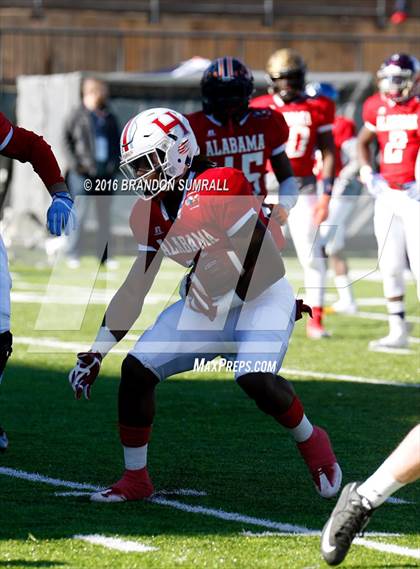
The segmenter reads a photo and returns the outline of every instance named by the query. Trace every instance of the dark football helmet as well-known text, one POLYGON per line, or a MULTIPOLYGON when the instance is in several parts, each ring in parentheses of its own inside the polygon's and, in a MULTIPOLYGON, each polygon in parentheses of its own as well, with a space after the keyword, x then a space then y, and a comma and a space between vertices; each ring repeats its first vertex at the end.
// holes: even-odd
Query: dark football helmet
POLYGON ((246 112, 248 108, 249 101, 254 89, 253 77, 251 71, 239 60, 232 57, 226 56, 214 60, 204 72, 201 82, 201 87, 203 110, 207 115, 212 115, 221 122, 225 123, 230 119, 239 122, 246 112))
POLYGON ((381 66, 377 73, 379 91, 387 97, 396 102, 401 102, 410 98, 415 95, 418 85, 420 73, 420 65, 418 60, 413 56, 401 53, 397 53, 390 56, 381 66))
POLYGON ((297 98, 301 97, 305 89, 305 85, 306 65, 299 53, 292 49, 281 49, 273 53, 268 60, 266 68, 270 84, 269 91, 277 93, 284 102, 290 102, 297 98))

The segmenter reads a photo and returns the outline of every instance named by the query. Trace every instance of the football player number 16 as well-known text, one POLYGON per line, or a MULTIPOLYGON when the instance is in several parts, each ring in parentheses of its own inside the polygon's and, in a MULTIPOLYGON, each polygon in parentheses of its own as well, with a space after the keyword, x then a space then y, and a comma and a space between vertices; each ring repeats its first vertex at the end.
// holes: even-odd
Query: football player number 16
POLYGON ((241 163, 240 165, 234 165, 234 156, 225 156, 225 167, 235 167, 241 170, 244 174, 247 179, 254 187, 254 193, 258 195, 261 193, 260 180, 261 176, 261 172, 252 172, 252 165, 261 166, 264 164, 264 156, 262 151, 256 151, 258 152, 246 153, 240 155, 241 163))
POLYGON ((393 131, 389 131, 388 142, 385 144, 383 154, 383 162, 386 164, 397 164, 402 162, 403 158, 403 152, 407 145, 408 140, 408 136, 406 131, 402 130, 397 130, 393 131))

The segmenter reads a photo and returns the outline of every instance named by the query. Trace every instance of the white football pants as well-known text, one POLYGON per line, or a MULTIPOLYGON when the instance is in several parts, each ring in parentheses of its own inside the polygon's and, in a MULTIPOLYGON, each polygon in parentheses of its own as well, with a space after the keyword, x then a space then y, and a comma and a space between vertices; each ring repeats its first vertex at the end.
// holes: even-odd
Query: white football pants
POLYGON ((8 266, 8 261, 6 249, 3 241, 0 235, 0 333, 10 330, 10 314, 11 310, 10 299, 11 279, 8 266))
POLYGON ((397 297, 403 295, 405 291, 404 276, 404 270, 406 266, 406 257, 408 257, 410 268, 417 283, 417 294, 420 301, 420 201, 408 196, 406 191, 387 188, 375 199, 374 222, 374 229, 378 247, 379 268, 383 279, 384 296, 388 298, 397 297))
POLYGON ((295 206, 291 210, 288 219, 289 230, 294 244, 299 261, 303 269, 304 275, 304 283, 306 290, 305 300, 309 305, 319 307, 324 305, 324 298, 326 279, 326 261, 322 249, 322 241, 319 227, 314 224, 313 217, 313 209, 318 200, 316 193, 307 195, 300 195, 295 206))
POLYGON ((194 369, 195 360, 211 361, 219 354, 236 364, 235 379, 246 373, 266 372, 265 364, 272 364, 271 373, 276 373, 280 368, 288 347, 289 340, 295 324, 295 299, 292 288, 286 279, 282 278, 257 297, 231 310, 211 322, 206 315, 192 311, 184 300, 180 300, 167 308, 160 314, 153 326, 146 330, 129 353, 135 357, 161 380, 172 375, 194 369))
POLYGON ((351 214, 354 210, 359 196, 355 195, 339 195, 332 197, 329 206, 329 214, 327 219, 320 227, 320 233, 326 254, 329 256, 337 254, 344 249, 348 222, 351 214))

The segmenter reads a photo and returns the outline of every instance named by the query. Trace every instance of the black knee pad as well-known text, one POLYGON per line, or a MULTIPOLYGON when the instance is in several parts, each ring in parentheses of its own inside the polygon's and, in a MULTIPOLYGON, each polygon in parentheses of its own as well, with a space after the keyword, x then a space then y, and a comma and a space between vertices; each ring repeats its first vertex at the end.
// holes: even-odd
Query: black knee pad
POLYGON ((7 361, 12 353, 12 349, 13 337, 10 331, 7 331, 0 334, 0 378, 4 370, 7 362, 7 361))
POLYGON ((135 357, 129 354, 122 362, 121 371, 121 383, 128 385, 135 385, 137 389, 154 387, 159 381, 155 374, 151 370, 147 368, 135 357))

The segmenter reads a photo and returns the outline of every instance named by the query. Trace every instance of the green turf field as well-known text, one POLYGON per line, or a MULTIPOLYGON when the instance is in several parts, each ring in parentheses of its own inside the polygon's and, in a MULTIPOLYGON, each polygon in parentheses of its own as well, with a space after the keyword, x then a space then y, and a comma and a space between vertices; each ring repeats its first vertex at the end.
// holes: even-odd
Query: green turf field
MULTIPOLYGON (((121 259, 121 269, 114 273, 98 272, 92 260, 88 258, 76 272, 59 265, 54 271, 14 264, 13 325, 16 347, 0 392, 0 422, 9 433, 10 448, 0 459, 0 568, 56 567, 61 568, 229 568, 314 569, 326 567, 319 556, 319 532, 335 503, 318 498, 304 464, 287 435, 278 425, 258 411, 227 374, 184 374, 159 386, 157 418, 149 453, 150 472, 157 491, 166 490, 150 502, 115 505, 90 504, 85 495, 62 495, 73 491, 84 493, 115 481, 122 472, 122 460, 116 427, 116 398, 122 353, 108 356, 90 401, 75 402, 66 377, 75 360, 74 354, 92 340, 103 314, 106 300, 128 271, 129 259, 121 259), (128 553, 108 548, 115 545, 145 550, 128 553), (90 535, 123 540, 89 543, 90 535), (181 495, 169 492, 181 489, 195 490, 198 495, 181 495), (67 304, 55 304, 60 294, 67 304)), ((408 284, 407 311, 413 322, 409 353, 369 353, 367 342, 386 333, 387 322, 379 319, 385 312, 374 260, 353 259, 352 266, 358 277, 354 290, 361 303, 359 316, 328 316, 327 325, 334 337, 320 342, 306 340, 303 323, 298 321, 282 373, 293 381, 311 420, 329 430, 346 481, 367 477, 419 418, 420 402, 419 382, 420 360, 420 316, 413 283, 408 284)), ((363 545, 354 545, 343 567, 363 569, 418 567, 420 552, 413 551, 419 547, 419 484, 404 488, 395 496, 405 503, 386 504, 373 519, 363 545), (384 544, 394 546, 393 552, 382 551, 384 544)), ((174 265, 165 265, 136 329, 143 330, 175 293, 180 272, 174 265)), ((299 269, 296 261, 286 261, 293 286, 299 287, 299 269)), ((137 331, 132 331, 128 341, 121 343, 122 352, 131 345, 137 331)))

